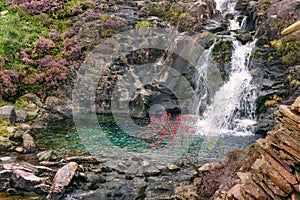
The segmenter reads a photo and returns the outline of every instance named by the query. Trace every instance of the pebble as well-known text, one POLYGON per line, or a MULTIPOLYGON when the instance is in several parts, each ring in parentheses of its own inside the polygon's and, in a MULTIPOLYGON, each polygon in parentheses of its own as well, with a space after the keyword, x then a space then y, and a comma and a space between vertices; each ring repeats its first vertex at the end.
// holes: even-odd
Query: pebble
POLYGON ((5 16, 8 12, 8 10, 3 10, 5 11, 1 11, 0 14, 1 16, 5 16))

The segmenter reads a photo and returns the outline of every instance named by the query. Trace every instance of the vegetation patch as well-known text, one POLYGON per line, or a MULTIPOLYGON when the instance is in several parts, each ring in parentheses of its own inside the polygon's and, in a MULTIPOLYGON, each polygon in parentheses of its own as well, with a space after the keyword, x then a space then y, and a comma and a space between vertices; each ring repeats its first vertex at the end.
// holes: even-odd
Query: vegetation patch
POLYGON ((137 22, 137 24, 135 26, 136 29, 141 28, 149 28, 154 27, 154 25, 147 21, 141 21, 137 22))
POLYGON ((226 64, 230 63, 231 59, 232 59, 233 43, 231 40, 220 40, 220 41, 216 43, 212 50, 212 55, 213 59, 216 63, 217 65, 222 66, 226 64))
POLYGON ((282 101, 282 97, 280 97, 276 94, 274 94, 271 98, 271 99, 265 101, 265 106, 275 105, 280 103, 282 101))
POLYGON ((74 41, 72 44, 65 42, 66 38, 61 36, 63 32, 69 29, 72 23, 68 17, 81 13, 85 5, 85 1, 81 0, 68 0, 64 1, 60 0, 52 1, 39 1, 35 0, 31 1, 20 0, 16 1, 10 0, 0 0, 0 11, 5 11, 0 17, 0 96, 5 100, 14 102, 17 97, 25 93, 32 92, 44 97, 49 92, 67 80, 69 72, 67 67, 70 61, 81 59, 81 48, 74 41), (48 62, 47 66, 40 63, 48 62))
POLYGON ((300 41, 298 37, 294 36, 288 36, 279 40, 275 40, 271 41, 271 43, 272 47, 276 49, 279 55, 284 62, 290 65, 296 65, 300 63, 300 41))

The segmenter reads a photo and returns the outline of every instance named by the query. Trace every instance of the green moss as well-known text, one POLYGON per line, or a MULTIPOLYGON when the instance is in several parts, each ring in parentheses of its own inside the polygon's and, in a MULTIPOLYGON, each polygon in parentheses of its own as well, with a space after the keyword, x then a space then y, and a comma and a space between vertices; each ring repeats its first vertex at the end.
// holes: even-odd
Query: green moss
POLYGON ((212 55, 213 59, 216 63, 217 65, 222 66, 226 64, 230 63, 231 59, 232 59, 233 43, 231 40, 220 40, 220 41, 216 43, 212 50, 212 55))
POLYGON ((106 29, 101 32, 101 36, 104 37, 109 37, 113 35, 121 33, 120 32, 120 31, 115 29, 109 28, 110 29, 106 29))
POLYGON ((156 16, 161 18, 165 21, 167 21, 171 23, 173 25, 177 26, 179 30, 186 30, 190 25, 188 22, 187 18, 186 20, 187 15, 182 9, 178 8, 170 8, 170 9, 166 11, 159 8, 153 7, 149 9, 149 16, 156 16))
POLYGON ((109 17, 110 19, 110 16, 106 14, 100 14, 100 19, 104 21, 106 21, 109 17))
POLYGON ((28 121, 32 121, 37 118, 35 117, 37 116, 31 115, 29 115, 28 117, 28 121))
POLYGON ((137 24, 135 26, 136 29, 141 28, 147 28, 154 27, 154 25, 147 21, 141 21, 137 22, 137 24))
POLYGON ((282 60, 286 63, 290 65, 295 65, 299 63, 300 63, 300 41, 298 37, 294 36, 288 36, 279 40, 275 40, 271 41, 271 45, 276 49, 278 54, 280 55, 282 60))
POLYGON ((10 135, 8 131, 7 132, 7 127, 11 125, 10 124, 9 121, 5 120, 0 118, 0 136, 8 137, 10 135))

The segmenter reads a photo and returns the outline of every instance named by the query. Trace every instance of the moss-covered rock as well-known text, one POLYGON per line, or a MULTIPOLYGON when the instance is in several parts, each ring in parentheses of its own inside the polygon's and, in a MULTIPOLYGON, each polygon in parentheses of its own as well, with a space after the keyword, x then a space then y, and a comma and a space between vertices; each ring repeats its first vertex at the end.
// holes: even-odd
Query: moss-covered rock
POLYGON ((278 54, 280 55, 282 60, 286 63, 290 65, 295 65, 300 63, 300 42, 299 37, 295 36, 287 36, 279 40, 275 40, 271 41, 271 45, 276 49, 278 54))
POLYGON ((221 66, 227 64, 231 61, 233 48, 233 42, 229 40, 220 40, 220 41, 216 43, 212 50, 212 55, 213 59, 216 63, 217 65, 221 66))

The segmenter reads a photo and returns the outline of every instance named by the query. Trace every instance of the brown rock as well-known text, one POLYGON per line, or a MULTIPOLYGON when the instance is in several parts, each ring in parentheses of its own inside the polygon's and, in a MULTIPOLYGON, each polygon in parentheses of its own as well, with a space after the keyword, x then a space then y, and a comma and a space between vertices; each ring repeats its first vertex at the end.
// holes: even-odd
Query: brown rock
POLYGON ((264 190, 267 194, 269 196, 274 200, 281 200, 276 196, 275 196, 271 189, 264 183, 264 177, 263 175, 259 173, 256 173, 252 175, 253 177, 254 182, 262 188, 264 189, 264 190))
POLYGON ((267 160, 270 164, 272 167, 273 168, 283 177, 291 184, 293 185, 297 183, 297 181, 294 175, 286 170, 285 168, 280 165, 280 163, 279 163, 269 155, 267 154, 263 154, 263 158, 267 160))
POLYGON ((294 200, 299 200, 300 198, 300 194, 298 193, 294 193, 291 195, 291 199, 294 200))
POLYGON ((238 184, 236 185, 229 190, 227 194, 227 199, 230 200, 237 200, 235 199, 242 200, 246 200, 242 193, 243 193, 242 188, 240 184, 238 184))
POLYGON ((51 185, 50 191, 46 198, 48 200, 56 200, 60 198, 64 194, 65 190, 65 189, 70 183, 74 175, 75 175, 75 171, 77 170, 78 164, 75 162, 71 162, 66 165, 58 170, 53 180, 52 187, 51 185))
POLYGON ((242 184, 246 184, 250 181, 252 176, 250 172, 243 173, 241 172, 237 172, 237 175, 241 181, 242 184))
POLYGON ((283 166, 284 166, 287 171, 292 172, 292 170, 287 164, 282 161, 274 151, 274 149, 272 149, 270 142, 269 142, 265 139, 258 139, 256 142, 256 143, 260 149, 261 154, 267 154, 271 155, 274 158, 283 166))
POLYGON ((266 200, 267 198, 267 196, 263 190, 263 189, 258 186, 255 182, 251 181, 250 182, 244 185, 243 188, 245 192, 255 199, 260 200, 266 200))
POLYGON ((255 163, 253 164, 252 169, 254 169, 257 174, 257 172, 261 172, 264 174, 269 178, 264 180, 266 181, 265 182, 268 186, 274 193, 284 197, 288 196, 292 191, 292 189, 289 183, 274 169, 271 166, 265 159, 264 157, 261 159, 257 159, 255 163))
POLYGON ((207 163, 200 167, 199 170, 202 171, 207 171, 211 170, 220 169, 224 167, 224 165, 221 165, 223 164, 216 162, 212 162, 214 163, 207 163))
POLYGON ((300 124, 300 116, 295 115, 289 108, 289 107, 284 105, 280 105, 279 108, 279 112, 283 114, 285 116, 289 118, 299 124, 300 124))
POLYGON ((294 185, 295 190, 299 193, 300 193, 300 184, 296 184, 298 185, 294 185))
POLYGON ((291 108, 291 110, 295 112, 300 113, 300 97, 298 97, 292 105, 291 108))

